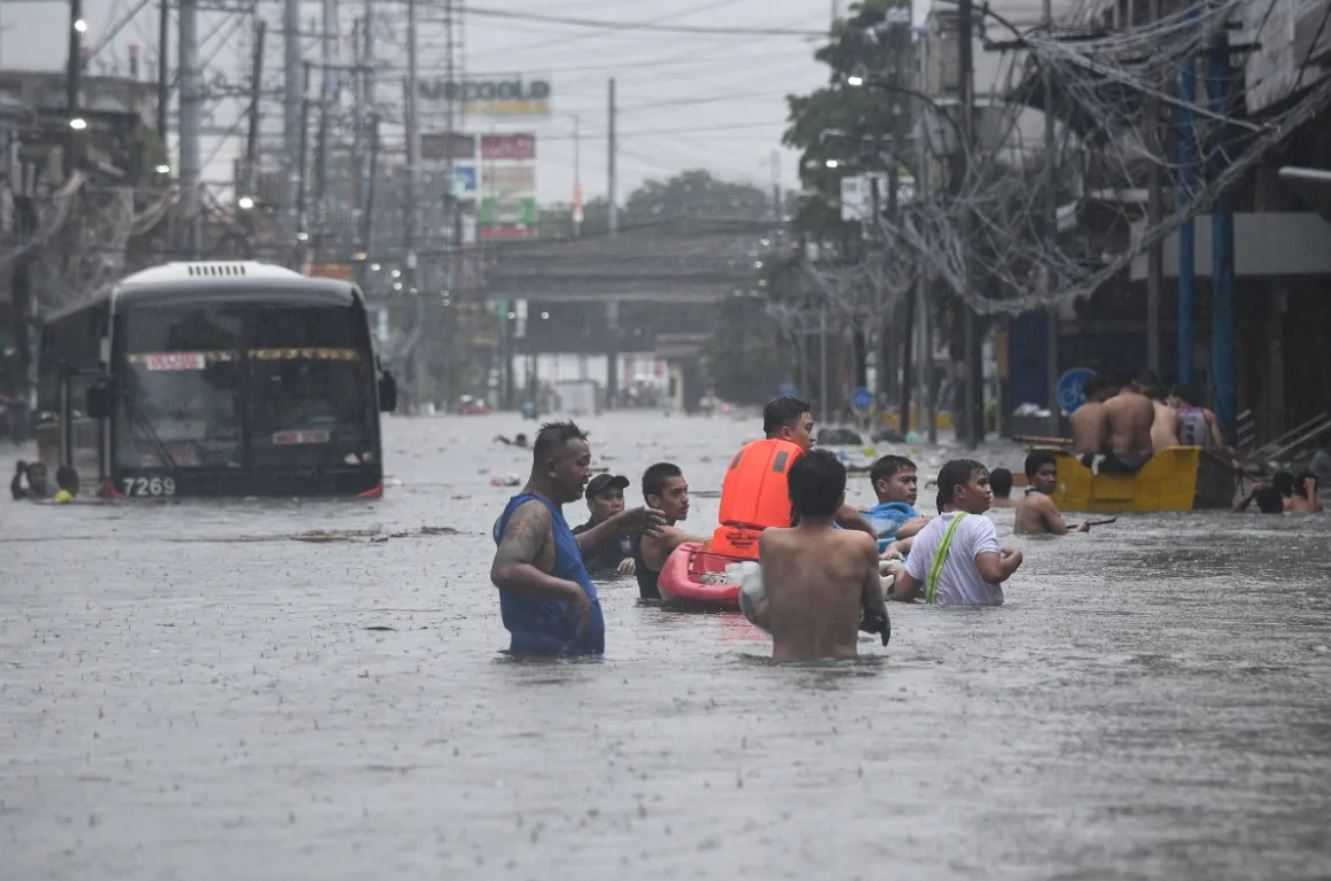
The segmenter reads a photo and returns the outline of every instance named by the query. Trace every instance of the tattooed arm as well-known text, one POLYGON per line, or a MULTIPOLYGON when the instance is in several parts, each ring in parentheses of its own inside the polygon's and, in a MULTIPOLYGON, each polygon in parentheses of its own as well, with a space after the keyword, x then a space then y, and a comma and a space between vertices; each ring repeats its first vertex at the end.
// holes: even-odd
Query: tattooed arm
POLYGON ((540 568, 538 563, 543 551, 552 544, 552 520, 549 510, 540 502, 530 501, 517 508, 510 517, 500 541, 491 569, 491 578, 495 586, 538 601, 556 600, 569 602, 578 613, 584 627, 590 612, 590 602, 580 585, 568 580, 554 577, 540 568))

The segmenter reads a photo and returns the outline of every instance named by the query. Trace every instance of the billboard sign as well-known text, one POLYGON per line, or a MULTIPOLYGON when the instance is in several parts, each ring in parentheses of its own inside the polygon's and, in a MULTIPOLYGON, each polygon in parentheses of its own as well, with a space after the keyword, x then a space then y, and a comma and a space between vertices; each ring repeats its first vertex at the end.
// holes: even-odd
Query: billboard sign
POLYGON ((518 133, 514 134, 489 134, 481 136, 481 159, 486 160, 511 160, 528 161, 536 159, 536 135, 529 133, 518 133))
POLYGON ((470 160, 476 157, 476 140, 473 135, 457 132, 427 132, 420 135, 421 158, 426 161, 470 160))
POLYGON ((525 80, 515 78, 479 79, 454 82, 439 78, 419 80, 418 95, 427 102, 438 104, 457 103, 464 115, 497 117, 520 116, 545 116, 550 114, 552 88, 548 80, 525 80))

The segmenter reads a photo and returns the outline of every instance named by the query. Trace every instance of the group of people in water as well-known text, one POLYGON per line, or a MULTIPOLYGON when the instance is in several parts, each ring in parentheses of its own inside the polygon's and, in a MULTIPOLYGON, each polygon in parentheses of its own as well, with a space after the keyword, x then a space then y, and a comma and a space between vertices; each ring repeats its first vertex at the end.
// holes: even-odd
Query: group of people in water
MULTIPOLYGON (((780 397, 764 409, 765 438, 747 445, 730 460, 721 494, 720 525, 708 536, 690 534, 683 525, 689 515, 689 485, 680 467, 667 461, 650 466, 640 479, 644 506, 628 509, 624 495, 631 482, 624 476, 591 473, 591 452, 586 435, 572 422, 549 423, 535 436, 532 473, 523 492, 511 499, 493 529, 497 548, 491 573, 514 651, 559 654, 599 653, 604 650, 604 624, 592 576, 635 575, 641 598, 660 598, 658 579, 669 555, 684 542, 704 543, 710 552, 760 564, 764 593, 753 619, 772 633, 774 658, 854 657, 860 631, 889 636, 886 600, 957 605, 1002 604, 1002 585, 1023 564, 1021 550, 1000 544, 992 519, 982 516, 994 504, 1011 505, 1012 474, 966 458, 945 463, 936 478, 938 516, 928 517, 916 508, 920 483, 917 465, 905 456, 887 455, 874 462, 868 474, 878 504, 863 512, 846 503, 847 469, 832 452, 813 449, 813 414, 809 403, 780 397), (584 498, 590 514, 588 521, 570 529, 561 505, 584 498)), ((1068 526, 1050 497, 1056 483, 1055 457, 1048 451, 1034 451, 1026 460, 1027 491, 1014 512, 1015 531, 1024 534, 1065 534, 1091 525, 1068 526)))
POLYGON ((1216 415, 1202 404, 1202 394, 1194 384, 1180 384, 1167 391, 1152 371, 1144 370, 1136 374, 1126 373, 1115 376, 1092 375, 1083 384, 1084 402, 1070 415, 1074 451, 1089 468, 1098 460, 1098 470, 1107 473, 1131 473, 1138 470, 1155 455, 1167 448, 1181 445, 1200 446, 1219 456, 1229 456, 1234 452, 1226 446, 1216 415))
POLYGON ((18 459, 11 483, 11 496, 15 500, 53 501, 59 503, 72 502, 77 495, 79 488, 79 477, 77 471, 70 465, 61 465, 57 470, 54 485, 49 479, 49 475, 46 465, 39 461, 28 462, 18 459))

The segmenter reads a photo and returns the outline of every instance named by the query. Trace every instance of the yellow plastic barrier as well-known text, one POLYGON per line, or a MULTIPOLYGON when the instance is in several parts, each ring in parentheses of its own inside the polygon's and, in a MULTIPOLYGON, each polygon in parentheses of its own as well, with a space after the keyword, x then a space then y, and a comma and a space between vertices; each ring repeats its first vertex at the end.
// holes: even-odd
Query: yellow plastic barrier
POLYGON ((1058 472, 1058 487, 1052 498, 1059 509, 1102 513, 1176 511, 1188 511, 1198 508, 1229 507, 1233 502, 1235 474, 1230 466, 1196 446, 1168 448, 1155 455, 1136 474, 1097 474, 1065 451, 1055 450, 1058 472))

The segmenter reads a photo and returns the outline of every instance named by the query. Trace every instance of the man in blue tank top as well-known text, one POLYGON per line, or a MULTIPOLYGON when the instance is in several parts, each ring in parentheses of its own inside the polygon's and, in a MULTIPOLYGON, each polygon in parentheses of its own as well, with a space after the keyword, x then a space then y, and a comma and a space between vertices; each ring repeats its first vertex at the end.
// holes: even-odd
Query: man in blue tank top
POLYGON ((590 450, 585 433, 570 421, 543 425, 533 445, 533 468, 528 482, 521 493, 510 500, 495 525, 493 533, 497 547, 490 578, 499 590, 502 620, 512 637, 510 651, 522 654, 561 655, 603 654, 604 650, 604 622, 596 591, 583 562, 583 555, 615 541, 623 534, 656 534, 665 522, 661 512, 646 507, 620 512, 575 537, 562 514, 562 504, 580 499, 590 476, 590 450))

